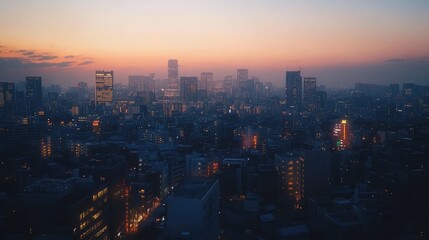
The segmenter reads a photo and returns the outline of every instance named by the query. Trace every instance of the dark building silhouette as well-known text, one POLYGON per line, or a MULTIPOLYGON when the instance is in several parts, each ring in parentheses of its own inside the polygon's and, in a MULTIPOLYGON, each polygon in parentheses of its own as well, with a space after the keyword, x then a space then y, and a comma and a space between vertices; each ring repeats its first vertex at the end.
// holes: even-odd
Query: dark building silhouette
POLYGON ((24 232, 28 233, 31 239, 35 239, 43 235, 48 235, 55 239, 104 239, 108 238, 108 229, 109 225, 107 217, 108 209, 107 193, 108 187, 95 187, 93 182, 89 180, 84 180, 77 178, 71 178, 63 180, 59 179, 48 179, 44 178, 28 186, 21 195, 21 201, 19 205, 18 215, 21 216, 19 226, 24 232))
POLYGON ((6 82, 0 82, 0 110, 3 110, 3 112, 11 113, 13 111, 15 100, 15 85, 14 83, 6 82))
POLYGON ((180 93, 181 99, 185 102, 195 101, 195 96, 198 89, 198 78, 196 77, 181 77, 180 80, 180 93))
POLYGON ((42 78, 37 76, 30 76, 26 77, 26 94, 27 110, 30 111, 36 111, 41 110, 42 106, 42 78))
POLYGON ((168 60, 168 80, 169 80, 168 84, 169 88, 173 89, 177 89, 179 87, 178 82, 179 78, 178 67, 178 60, 176 59, 172 59, 168 60))
POLYGON ((178 186, 167 200, 167 220, 166 224, 169 231, 169 234, 172 239, 209 239, 213 240, 218 239, 219 223, 219 184, 218 180, 206 178, 192 178, 185 180, 178 186))
POLYGON ((208 90, 208 86, 212 84, 213 80, 213 73, 211 72, 202 72, 201 75, 200 81, 198 85, 198 89, 201 90, 208 90))
POLYGON ((303 101, 305 109, 309 111, 313 111, 316 109, 317 103, 317 95, 316 82, 316 78, 304 78, 304 92, 303 101))
POLYGON ((247 81, 249 78, 248 69, 237 69, 237 82, 243 81, 247 81))
POLYGON ((302 100, 302 81, 301 72, 299 71, 287 71, 286 74, 286 93, 287 105, 291 107, 300 108, 302 100))

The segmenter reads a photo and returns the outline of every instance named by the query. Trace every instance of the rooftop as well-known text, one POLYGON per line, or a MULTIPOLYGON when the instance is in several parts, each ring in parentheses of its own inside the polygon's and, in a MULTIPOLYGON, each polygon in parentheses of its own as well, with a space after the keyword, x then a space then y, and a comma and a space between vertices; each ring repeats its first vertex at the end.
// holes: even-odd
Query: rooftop
POLYGON ((191 179, 184 180, 174 191, 172 196, 177 198, 179 197, 183 198, 198 199, 203 199, 210 189, 215 185, 217 181, 216 179, 202 178, 189 178, 191 179))
POLYGON ((309 229, 308 229, 307 225, 303 224, 304 225, 300 225, 284 228, 280 229, 280 235, 283 236, 291 236, 296 235, 307 234, 309 233, 309 229))

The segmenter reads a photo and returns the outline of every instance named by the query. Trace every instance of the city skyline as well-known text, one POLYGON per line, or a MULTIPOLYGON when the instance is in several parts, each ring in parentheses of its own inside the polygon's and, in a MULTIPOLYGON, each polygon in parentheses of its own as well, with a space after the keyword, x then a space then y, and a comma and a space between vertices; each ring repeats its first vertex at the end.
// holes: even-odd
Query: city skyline
POLYGON ((115 71, 117 82, 126 84, 129 75, 146 75, 153 72, 161 79, 167 78, 166 63, 167 59, 179 59, 180 76, 199 76, 201 72, 213 72, 215 79, 222 80, 225 75, 234 75, 236 69, 244 68, 249 69, 249 76, 258 76, 263 82, 272 82, 279 87, 283 85, 285 71, 301 69, 310 76, 317 76, 320 84, 338 87, 350 87, 355 82, 376 82, 382 84, 412 82, 423 84, 429 79, 429 30, 424 24, 428 22, 429 5, 427 1, 416 0, 411 2, 393 1, 362 1, 352 4, 336 1, 324 3, 313 1, 303 3, 298 1, 287 2, 271 1, 262 3, 254 1, 227 1, 205 2, 156 1, 146 2, 130 1, 118 3, 111 1, 105 2, 101 5, 96 2, 81 2, 57 3, 49 1, 1 1, 0 6, 0 30, 5 33, 0 38, 0 78, 4 81, 23 81, 27 75, 43 76, 47 83, 74 86, 80 81, 91 82, 94 69, 111 69, 115 71), (246 11, 237 11, 245 6, 246 11))

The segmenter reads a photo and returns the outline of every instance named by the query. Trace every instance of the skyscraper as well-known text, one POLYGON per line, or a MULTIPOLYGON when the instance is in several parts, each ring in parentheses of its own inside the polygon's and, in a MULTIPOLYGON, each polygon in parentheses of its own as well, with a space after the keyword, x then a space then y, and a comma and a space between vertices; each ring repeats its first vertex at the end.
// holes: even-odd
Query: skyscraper
POLYGON ((130 75, 129 77, 128 86, 130 91, 134 92, 141 91, 141 87, 143 79, 143 76, 139 75, 130 75))
POLYGON ((168 84, 168 88, 173 89, 178 89, 179 86, 178 85, 179 76, 178 69, 178 60, 176 59, 172 59, 168 60, 168 80, 169 80, 168 84))
POLYGON ((0 82, 0 109, 4 110, 6 112, 12 112, 14 103, 15 101, 15 83, 5 82, 0 82))
POLYGON ((237 69, 237 79, 238 83, 239 83, 243 81, 247 81, 248 79, 248 69, 237 69))
POLYGON ((186 102, 194 101, 195 99, 195 95, 198 89, 198 78, 196 77, 181 77, 180 80, 180 95, 182 100, 186 102))
POLYGON ((95 98, 95 104, 96 106, 102 104, 111 104, 113 100, 113 71, 96 70, 96 77, 95 98))
POLYGON ((27 110, 32 111, 36 111, 41 109, 42 107, 42 83, 41 85, 42 78, 38 76, 30 76, 26 77, 26 94, 27 110))
POLYGON ((230 97, 232 96, 233 88, 233 80, 232 76, 225 76, 224 79, 223 87, 223 91, 227 93, 227 96, 230 97))
POLYGON ((317 95, 316 82, 316 78, 304 78, 304 95, 303 99, 304 107, 309 111, 313 111, 316 109, 317 103, 317 95))
POLYGON ((288 106, 292 106, 296 108, 300 108, 302 100, 302 79, 300 71, 287 71, 286 74, 286 96, 287 104, 288 106))
POLYGON ((198 83, 199 90, 213 90, 208 88, 209 85, 212 86, 213 80, 213 73, 211 72, 202 72, 201 74, 201 78, 199 84, 198 83))

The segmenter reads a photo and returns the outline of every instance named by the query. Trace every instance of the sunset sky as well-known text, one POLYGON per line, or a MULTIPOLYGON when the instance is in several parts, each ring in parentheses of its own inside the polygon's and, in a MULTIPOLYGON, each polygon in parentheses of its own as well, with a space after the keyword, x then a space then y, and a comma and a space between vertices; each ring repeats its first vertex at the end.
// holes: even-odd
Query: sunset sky
POLYGON ((115 70, 115 82, 127 83, 127 75, 155 73, 160 79, 167 76, 167 59, 172 58, 178 59, 180 65, 179 74, 199 76, 201 71, 213 71, 216 79, 223 79, 224 75, 235 75, 236 68, 248 68, 251 75, 259 76, 262 81, 272 81, 278 86, 284 86, 285 71, 301 68, 303 76, 314 76, 318 78, 318 83, 330 86, 350 86, 358 81, 385 84, 393 82, 413 82, 429 85, 429 0, 391 0, 327 1, 318 0, 308 1, 296 0, 260 1, 252 0, 155 0, 117 1, 0 0, 0 81, 23 81, 26 75, 41 75, 45 84, 59 84, 71 87, 81 80, 93 84, 96 69, 115 70))

